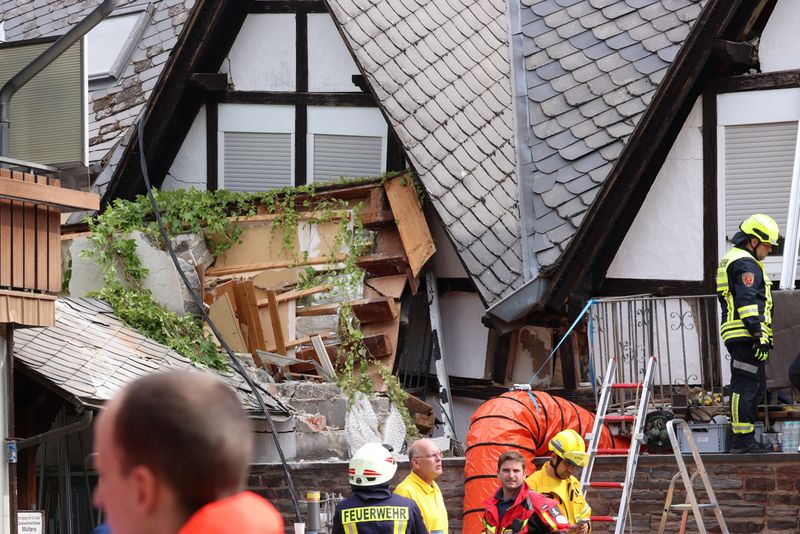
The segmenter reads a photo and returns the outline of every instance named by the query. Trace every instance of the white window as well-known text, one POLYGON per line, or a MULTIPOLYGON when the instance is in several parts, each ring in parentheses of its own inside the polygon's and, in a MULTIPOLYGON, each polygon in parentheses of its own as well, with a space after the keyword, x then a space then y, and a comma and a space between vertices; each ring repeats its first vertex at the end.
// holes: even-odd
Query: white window
POLYGON ((154 6, 150 5, 147 9, 115 15, 103 20, 87 34, 87 69, 90 82, 119 78, 130 60, 131 56, 151 18, 154 6))
POLYGON ((341 178, 356 178, 381 175, 385 170, 388 127, 379 110, 375 108, 317 107, 308 107, 308 132, 307 136, 308 150, 307 175, 315 182, 335 181, 341 178))
POLYGON ((218 147, 218 184, 221 189, 252 192, 263 191, 294 185, 294 108, 290 106, 275 106, 240 104, 221 104, 218 109, 219 118, 218 147))
POLYGON ((765 213, 775 218, 787 243, 794 242, 792 253, 781 256, 769 256, 764 263, 767 271, 774 283, 784 279, 796 278, 796 272, 792 273, 797 260, 797 228, 799 223, 797 197, 800 191, 796 161, 798 134, 800 119, 800 89, 785 89, 718 95, 718 125, 717 130, 718 148, 719 220, 720 256, 730 247, 729 241, 743 219, 754 213, 765 213))

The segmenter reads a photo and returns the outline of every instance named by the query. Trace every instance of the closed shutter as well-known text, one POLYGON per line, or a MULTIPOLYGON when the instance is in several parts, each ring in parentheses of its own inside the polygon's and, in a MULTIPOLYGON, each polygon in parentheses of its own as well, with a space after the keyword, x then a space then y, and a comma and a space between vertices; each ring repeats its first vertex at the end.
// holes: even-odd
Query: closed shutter
POLYGON ((797 122, 725 126, 725 226, 726 238, 730 239, 737 230, 742 220, 755 213, 764 213, 774 217, 781 229, 786 229, 798 125, 797 122))
POLYGON ((292 165, 291 134, 285 133, 266 133, 224 132, 223 137, 224 142, 223 185, 224 189, 232 191, 252 192, 265 191, 292 185, 291 171, 292 165))
POLYGON ((313 174, 315 182, 335 181, 342 177, 353 178, 371 176, 379 176, 382 172, 382 137, 376 136, 359 136, 314 134, 313 174))

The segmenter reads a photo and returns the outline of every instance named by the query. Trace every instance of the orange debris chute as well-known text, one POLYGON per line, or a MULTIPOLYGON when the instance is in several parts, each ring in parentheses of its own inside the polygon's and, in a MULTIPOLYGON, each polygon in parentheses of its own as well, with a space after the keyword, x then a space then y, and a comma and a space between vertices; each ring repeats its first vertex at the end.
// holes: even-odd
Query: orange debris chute
MULTIPOLYGON (((463 532, 480 532, 483 512, 483 503, 497 487, 497 459, 504 451, 515 450, 527 458, 526 474, 534 472, 533 457, 549 455, 548 443, 551 438, 564 429, 573 429, 583 436, 592 431, 595 415, 572 402, 540 391, 517 390, 508 392, 489 400, 479 407, 472 416, 467 438, 463 532)), ((607 427, 603 426, 598 448, 628 447, 629 441, 612 436, 607 427)))

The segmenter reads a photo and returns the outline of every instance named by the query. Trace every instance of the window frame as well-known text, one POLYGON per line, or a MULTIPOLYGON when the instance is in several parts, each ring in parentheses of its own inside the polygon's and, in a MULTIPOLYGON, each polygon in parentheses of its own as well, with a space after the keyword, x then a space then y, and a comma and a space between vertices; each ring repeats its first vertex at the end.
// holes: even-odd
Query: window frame
POLYGON ((235 104, 221 103, 218 108, 217 151, 218 156, 217 181, 219 189, 225 189, 224 137, 226 132, 237 133, 267 133, 290 134, 290 176, 288 185, 292 186, 296 185, 296 172, 294 159, 295 151, 295 132, 294 128, 295 116, 295 107, 290 105, 235 104), (269 129, 263 126, 269 124, 269 129))
POLYGON ((99 23, 94 29, 98 28, 105 22, 109 22, 116 18, 127 17, 134 15, 139 15, 121 47, 117 56, 108 70, 93 74, 89 74, 89 51, 92 45, 91 40, 91 31, 87 34, 86 61, 89 84, 95 85, 99 82, 120 79, 145 31, 152 19, 155 10, 155 6, 151 3, 143 8, 139 6, 134 8, 119 10, 99 23))
POLYGON ((798 238, 800 230, 800 175, 800 88, 790 88, 717 94, 717 119, 716 132, 718 149, 717 154, 717 221, 719 258, 725 254, 729 246, 725 237, 726 215, 725 126, 795 122, 798 128, 792 176, 791 190, 787 218, 787 226, 784 230, 785 242, 783 256, 767 257, 763 263, 768 273, 779 277, 781 289, 790 289, 794 287, 797 276, 798 238))

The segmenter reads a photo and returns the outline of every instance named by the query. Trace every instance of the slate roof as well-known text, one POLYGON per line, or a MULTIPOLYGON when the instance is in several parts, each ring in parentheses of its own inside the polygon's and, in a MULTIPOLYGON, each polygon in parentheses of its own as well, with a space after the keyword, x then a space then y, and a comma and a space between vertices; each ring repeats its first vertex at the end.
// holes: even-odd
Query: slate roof
MULTIPOLYGON (((201 372, 214 372, 235 389, 246 409, 258 410, 257 401, 244 379, 232 372, 205 371, 197 368, 188 360, 170 349, 123 325, 114 315, 110 307, 101 300, 84 298, 58 299, 56 306, 56 323, 53 327, 17 329, 14 336, 14 353, 16 361, 50 382, 65 392, 90 405, 97 405, 109 399, 126 384, 142 376, 174 369, 186 369, 201 372)), ((269 394, 261 393, 265 403, 271 411, 288 413, 284 405, 269 394)))
POLYGON ((522 176, 521 193, 533 206, 525 228, 529 247, 542 269, 555 264, 569 243, 647 107, 707 0, 510 0, 518 4, 518 16, 511 41, 523 48, 514 52, 520 59, 514 74, 525 82, 528 123, 518 125, 520 164, 522 176))
MULTIPOLYGON (((90 90, 89 115, 89 156, 91 162, 98 162, 110 155, 110 150, 115 147, 130 125, 135 123, 143 105, 149 97, 196 0, 165 0, 153 2, 149 0, 121 0, 113 15, 142 8, 152 3, 155 9, 152 17, 130 59, 117 82, 109 87, 90 90)), ((2 13, 7 42, 62 35, 100 4, 102 0, 0 0, 0 13, 2 13)))
POLYGON ((476 286, 486 302, 490 303, 522 284, 523 270, 514 143, 506 3, 502 0, 328 0, 330 10, 402 143, 476 286))

